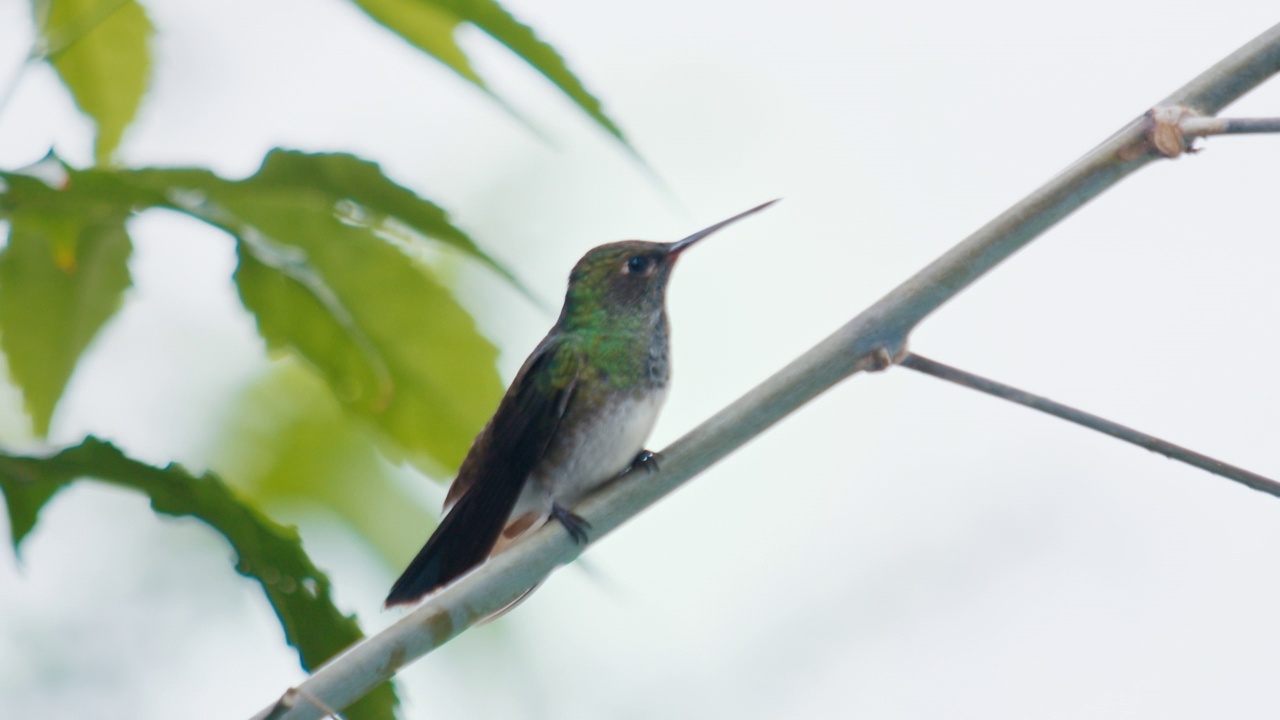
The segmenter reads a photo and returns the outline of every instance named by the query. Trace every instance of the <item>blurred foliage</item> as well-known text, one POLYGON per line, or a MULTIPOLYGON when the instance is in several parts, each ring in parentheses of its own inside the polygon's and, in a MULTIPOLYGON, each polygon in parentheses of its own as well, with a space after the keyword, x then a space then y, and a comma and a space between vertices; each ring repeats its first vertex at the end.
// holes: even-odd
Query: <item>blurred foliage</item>
POLYGON ((352 0, 366 13, 416 47, 431 55, 474 84, 492 95, 488 87, 472 68, 468 59, 457 44, 454 36, 457 28, 464 23, 471 23, 510 49, 551 81, 598 124, 625 145, 626 140, 621 130, 604 112, 601 104, 568 68, 563 58, 549 45, 539 39, 531 28, 521 23, 493 0, 352 0))
MULTIPOLYGON (((511 276, 480 251, 440 208, 388 180, 375 165, 344 154, 310 154, 277 150, 269 153, 257 175, 235 182, 200 169, 73 170, 52 156, 27 173, 0 173, 8 188, 0 197, 0 216, 10 219, 15 241, 0 254, 0 281, 7 266, 43 264, 41 272, 80 293, 97 276, 48 252, 32 261, 27 245, 59 247, 68 235, 85 239, 107 218, 123 237, 125 216, 152 207, 169 208, 217 226, 235 237, 239 262, 234 281, 270 348, 293 350, 320 370, 343 405, 380 426, 413 459, 434 471, 453 471, 500 397, 502 388, 495 366, 496 348, 479 334, 471 317, 413 252, 415 245, 435 238, 511 276)), ((4 349, 20 369, 24 358, 42 356, 50 333, 67 334, 80 326, 79 342, 62 355, 66 369, 56 384, 43 379, 53 371, 13 372, 42 433, 75 359, 110 314, 114 304, 32 304, 22 282, 0 286, 0 321, 17 316, 24 322, 3 324, 4 349)))
MULTIPOLYGON (((94 168, 74 169, 52 154, 30 168, 0 172, 0 227, 8 226, 7 244, 0 251, 0 344, 37 436, 47 436, 61 397, 92 340, 116 313, 131 284, 129 219, 152 208, 171 210, 221 229, 234 241, 238 262, 232 281, 268 349, 284 357, 245 391, 219 438, 216 462, 242 491, 233 492, 212 474, 196 477, 175 466, 152 468, 93 438, 49 457, 0 452, 0 479, 16 546, 34 526, 38 511, 62 488, 84 476, 147 493, 157 513, 196 517, 222 534, 235 547, 238 571, 260 583, 306 668, 312 668, 361 636, 357 623, 333 606, 328 579, 311 562, 294 531, 263 516, 257 504, 319 504, 341 517, 395 567, 410 559, 434 521, 397 480, 390 462, 404 458, 436 474, 453 472, 501 395, 494 345, 478 333, 474 320, 424 258, 453 254, 483 264, 523 291, 513 274, 490 258, 433 203, 386 177, 378 165, 347 154, 272 150, 252 177, 227 180, 204 168, 127 168, 111 165, 151 81, 153 25, 138 0, 31 0, 36 39, 24 66, 47 61, 95 128, 94 168)), ((352 0, 364 13, 504 104, 482 81, 454 37, 468 23, 484 31, 549 79, 601 127, 625 144, 624 136, 555 50, 492 0, 352 0)), ((388 685, 343 714, 353 718, 393 718, 396 697, 388 685)))
POLYGON ((33 0, 33 14, 39 21, 38 35, 43 46, 43 55, 52 65, 70 92, 77 106, 94 121, 97 127, 95 157, 98 164, 108 163, 143 100, 150 74, 149 40, 154 30, 143 8, 133 0, 33 0))
POLYGON ((211 461, 223 477, 268 507, 315 502, 343 519, 386 559, 390 568, 400 568, 407 564, 435 524, 435 518, 397 482, 376 450, 378 444, 367 426, 344 411, 315 372, 287 358, 247 388, 237 401, 211 461))
MULTIPOLYGON (((50 62, 80 108, 97 126, 95 157, 99 165, 108 163, 142 102, 150 78, 151 58, 149 42, 154 30, 143 7, 134 0, 31 0, 38 40, 28 58, 50 62)), ((351 0, 371 18, 478 87, 508 109, 506 102, 496 96, 474 69, 455 37, 458 27, 469 23, 484 31, 550 80, 598 125, 626 145, 622 131, 604 112, 600 101, 588 91, 555 50, 493 0, 351 0)))
MULTIPOLYGON (((0 488, 6 501, 15 550, 34 527, 40 510, 57 492, 81 477, 89 477, 147 494, 155 511, 169 516, 193 516, 224 536, 236 551, 236 571, 259 582, 281 622, 288 642, 297 649, 303 666, 310 670, 364 636, 353 617, 342 614, 332 602, 329 579, 309 559, 294 529, 277 524, 242 501, 212 473, 196 477, 175 464, 162 469, 132 460, 111 444, 89 436, 79 445, 46 457, 25 457, 0 452, 0 488)), ((392 718, 397 701, 393 688, 386 683, 344 713, 351 718, 392 718)))
POLYGON ((477 332, 474 321, 426 267, 378 235, 382 205, 365 206, 361 195, 343 196, 302 186, 299 181, 314 173, 315 165, 344 167, 359 162, 349 156, 315 156, 277 152, 269 156, 258 174, 241 183, 207 186, 211 199, 236 217, 239 259, 235 280, 242 299, 257 319, 259 331, 272 347, 292 347, 323 372, 340 400, 378 423, 402 448, 423 453, 450 471, 456 468, 504 390, 495 368, 497 349, 477 332), (344 201, 356 207, 340 216, 333 209, 344 201), (243 222, 258 232, 240 228, 243 222))
POLYGON ((11 216, 8 243, 0 257, 0 346, 6 354, 13 380, 23 389, 25 405, 37 434, 46 435, 54 408, 80 356, 99 329, 119 307, 124 292, 130 283, 127 261, 132 247, 124 225, 129 209, 91 202, 74 202, 61 209, 37 207, 11 216))

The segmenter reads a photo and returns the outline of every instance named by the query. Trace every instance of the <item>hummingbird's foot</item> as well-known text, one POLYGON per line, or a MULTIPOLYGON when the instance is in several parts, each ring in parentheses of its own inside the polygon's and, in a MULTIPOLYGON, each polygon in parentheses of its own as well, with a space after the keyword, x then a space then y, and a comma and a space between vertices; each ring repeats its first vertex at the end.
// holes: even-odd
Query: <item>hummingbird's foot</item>
POLYGON ((587 531, 592 527, 588 521, 553 501, 551 509, 551 515, 562 524, 575 543, 580 545, 586 543, 588 539, 587 531))
POLYGON ((661 454, 643 448, 635 457, 623 474, 629 473, 642 468, 648 473, 656 472, 660 470, 660 466, 659 462, 662 458, 661 454))

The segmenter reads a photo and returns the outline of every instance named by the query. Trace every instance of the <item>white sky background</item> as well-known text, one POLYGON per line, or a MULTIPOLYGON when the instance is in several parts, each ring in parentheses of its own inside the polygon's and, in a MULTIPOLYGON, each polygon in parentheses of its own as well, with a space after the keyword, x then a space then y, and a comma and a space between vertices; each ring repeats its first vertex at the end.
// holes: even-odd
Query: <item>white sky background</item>
MULTIPOLYGON (((242 176, 273 146, 350 151, 382 163, 393 177, 435 200, 554 306, 570 266, 589 246, 621 238, 672 239, 777 195, 787 201, 711 240, 682 261, 670 293, 676 383, 652 445, 663 446, 770 374, 1162 97, 1277 21, 1272 3, 1000 2, 831 3, 517 0, 506 5, 563 53, 679 199, 676 205, 549 85, 478 32, 464 35, 482 73, 555 142, 544 143, 467 85, 340 2, 153 0, 158 66, 151 94, 122 151, 129 164, 199 164, 242 176)), ((831 718, 1273 718, 1280 706, 1280 501, 1078 428, 901 369, 845 382, 589 552, 590 573, 564 570, 510 617, 462 638, 402 674, 406 718, 831 718)), ((1275 375, 1280 137, 1213 138, 1201 155, 1150 166, 1082 210, 925 322, 912 339, 919 352, 1056 398, 1263 473, 1280 477, 1280 382, 1275 375)), ((137 496, 85 487, 57 498, 24 548, 22 571, 0 551, 0 717, 244 718, 302 676, 259 590, 229 570, 228 548, 195 523, 158 521, 137 496)), ((260 344, 230 287, 231 245, 215 233, 158 213, 134 221, 136 289, 77 374, 53 425, 60 443, 98 432, 152 462, 204 463, 202 440, 235 390, 263 367, 260 344)), ((35 161, 52 145, 75 163, 90 159, 90 135, 48 70, 32 69, 0 119, 0 166, 35 161)), ((336 581, 339 600, 376 629, 396 617, 376 609, 394 574, 336 526, 315 525, 308 544, 336 581)), ((511 374, 553 319, 477 271, 465 290, 511 374)), ((25 1, 0 0, 0 78, 18 64, 30 40, 25 1)), ((1241 117, 1280 114, 1280 81, 1227 109, 1241 117)), ((22 439, 12 418, 0 425, 5 443, 22 439)))

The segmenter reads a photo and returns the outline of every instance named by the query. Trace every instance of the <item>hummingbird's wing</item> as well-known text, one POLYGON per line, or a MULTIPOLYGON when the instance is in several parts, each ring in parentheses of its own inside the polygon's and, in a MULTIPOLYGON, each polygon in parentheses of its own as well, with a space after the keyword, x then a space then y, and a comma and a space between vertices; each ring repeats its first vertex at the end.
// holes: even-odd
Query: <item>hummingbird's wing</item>
POLYGON ((549 335, 526 361, 489 422, 476 440, 463 463, 451 494, 462 493, 436 530, 391 589, 386 606, 412 602, 455 579, 482 562, 494 547, 530 474, 540 462, 572 398, 583 361, 575 344, 567 335, 549 335))

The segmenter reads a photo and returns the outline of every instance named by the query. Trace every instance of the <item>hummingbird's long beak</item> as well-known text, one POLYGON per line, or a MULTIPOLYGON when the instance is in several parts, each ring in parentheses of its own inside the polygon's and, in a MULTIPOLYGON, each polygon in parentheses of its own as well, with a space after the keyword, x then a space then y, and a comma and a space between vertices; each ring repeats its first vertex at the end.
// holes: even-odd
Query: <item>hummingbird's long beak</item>
POLYGON ((726 219, 697 232, 683 239, 670 244, 668 251, 668 256, 675 257, 694 244, 721 229, 739 220, 763 210, 779 201, 780 198, 765 203, 726 219))

